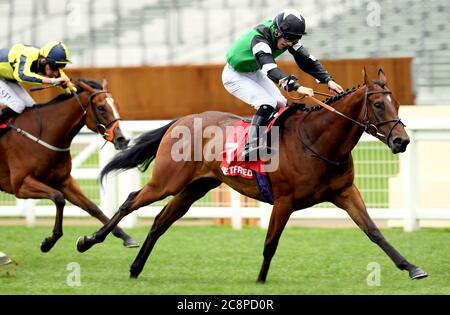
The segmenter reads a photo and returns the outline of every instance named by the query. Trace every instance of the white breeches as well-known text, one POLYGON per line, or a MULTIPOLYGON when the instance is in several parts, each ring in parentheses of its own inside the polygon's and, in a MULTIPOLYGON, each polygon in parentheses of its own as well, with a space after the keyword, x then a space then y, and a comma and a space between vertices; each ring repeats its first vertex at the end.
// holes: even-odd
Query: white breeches
POLYGON ((15 81, 5 80, 4 78, 0 78, 0 104, 4 104, 16 112, 20 114, 24 111, 25 107, 30 107, 36 103, 28 93, 19 83, 15 81))
POLYGON ((222 81, 224 86, 228 92, 257 109, 262 105, 269 105, 275 108, 278 106, 286 106, 287 101, 275 84, 261 71, 242 73, 236 71, 227 63, 224 68, 222 74, 222 81))

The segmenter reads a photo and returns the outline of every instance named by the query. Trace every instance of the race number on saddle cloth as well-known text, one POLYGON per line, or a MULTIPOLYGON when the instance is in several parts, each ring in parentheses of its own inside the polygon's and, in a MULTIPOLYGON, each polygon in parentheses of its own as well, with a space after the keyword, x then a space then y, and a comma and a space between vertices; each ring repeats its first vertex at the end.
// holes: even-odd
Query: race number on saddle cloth
POLYGON ((232 132, 227 135, 227 139, 222 157, 221 168, 224 175, 231 176, 239 176, 248 179, 255 178, 255 172, 264 174, 263 167, 264 162, 260 160, 252 161, 244 161, 238 158, 245 145, 248 134, 251 124, 247 121, 239 120, 233 127, 232 132))
MULTIPOLYGON (((223 158, 220 166, 224 175, 229 176, 239 176, 243 178, 250 179, 256 178, 259 190, 264 197, 266 202, 273 204, 273 198, 270 180, 264 171, 264 166, 265 162, 261 160, 251 161, 244 161, 239 158, 247 139, 249 128, 251 127, 251 123, 240 119, 233 127, 232 132, 227 137, 222 155, 223 158)), ((270 132, 271 128, 275 125, 279 125, 284 118, 288 116, 287 112, 295 110, 298 106, 287 106, 279 109, 278 112, 273 115, 273 118, 266 129, 266 133, 270 132)))

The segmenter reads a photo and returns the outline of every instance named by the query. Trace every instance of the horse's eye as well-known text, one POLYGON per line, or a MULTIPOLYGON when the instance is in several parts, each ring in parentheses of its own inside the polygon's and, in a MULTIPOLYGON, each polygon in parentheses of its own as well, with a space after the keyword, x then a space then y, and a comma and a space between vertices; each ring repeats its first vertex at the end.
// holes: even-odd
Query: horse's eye
POLYGON ((97 107, 97 108, 100 112, 105 113, 106 111, 106 110, 105 106, 101 105, 100 105, 98 106, 97 107))
POLYGON ((381 108, 384 104, 384 102, 376 102, 375 104, 374 102, 374 106, 377 108, 381 108))

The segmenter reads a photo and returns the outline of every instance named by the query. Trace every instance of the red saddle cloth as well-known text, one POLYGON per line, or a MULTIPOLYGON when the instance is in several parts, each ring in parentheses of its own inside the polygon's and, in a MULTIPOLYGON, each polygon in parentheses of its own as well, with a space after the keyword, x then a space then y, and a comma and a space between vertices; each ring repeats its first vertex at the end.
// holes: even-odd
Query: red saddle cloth
POLYGON ((258 160, 249 162, 243 161, 240 157, 246 142, 247 137, 250 126, 250 122, 239 120, 233 127, 227 136, 224 150, 222 154, 222 161, 220 166, 224 175, 231 176, 238 176, 249 179, 254 178, 254 172, 262 172, 262 161, 258 160))
MULTIPOLYGON (((227 136, 227 138, 222 156, 223 158, 220 166, 224 175, 231 176, 239 176, 247 179, 251 179, 255 177, 255 172, 265 175, 266 174, 263 170, 264 161, 259 160, 255 161, 242 161, 241 155, 245 145, 249 129, 251 124, 247 121, 239 120, 235 124, 227 136)), ((266 129, 266 133, 270 131, 275 122, 288 107, 283 107, 274 115, 274 119, 271 121, 266 129)))
POLYGON ((9 123, 13 121, 14 117, 10 117, 7 121, 7 122, 0 124, 0 129, 5 129, 9 128, 8 125, 9 123))

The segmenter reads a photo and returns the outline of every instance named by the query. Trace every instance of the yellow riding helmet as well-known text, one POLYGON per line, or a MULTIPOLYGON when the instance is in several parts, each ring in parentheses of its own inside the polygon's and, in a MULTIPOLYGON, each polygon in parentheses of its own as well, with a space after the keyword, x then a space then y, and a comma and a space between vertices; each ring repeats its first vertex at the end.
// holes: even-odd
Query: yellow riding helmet
POLYGON ((69 52, 65 44, 61 42, 55 41, 53 41, 46 44, 42 47, 40 51, 40 55, 46 58, 47 62, 59 64, 65 64, 70 63, 69 56, 69 52))

